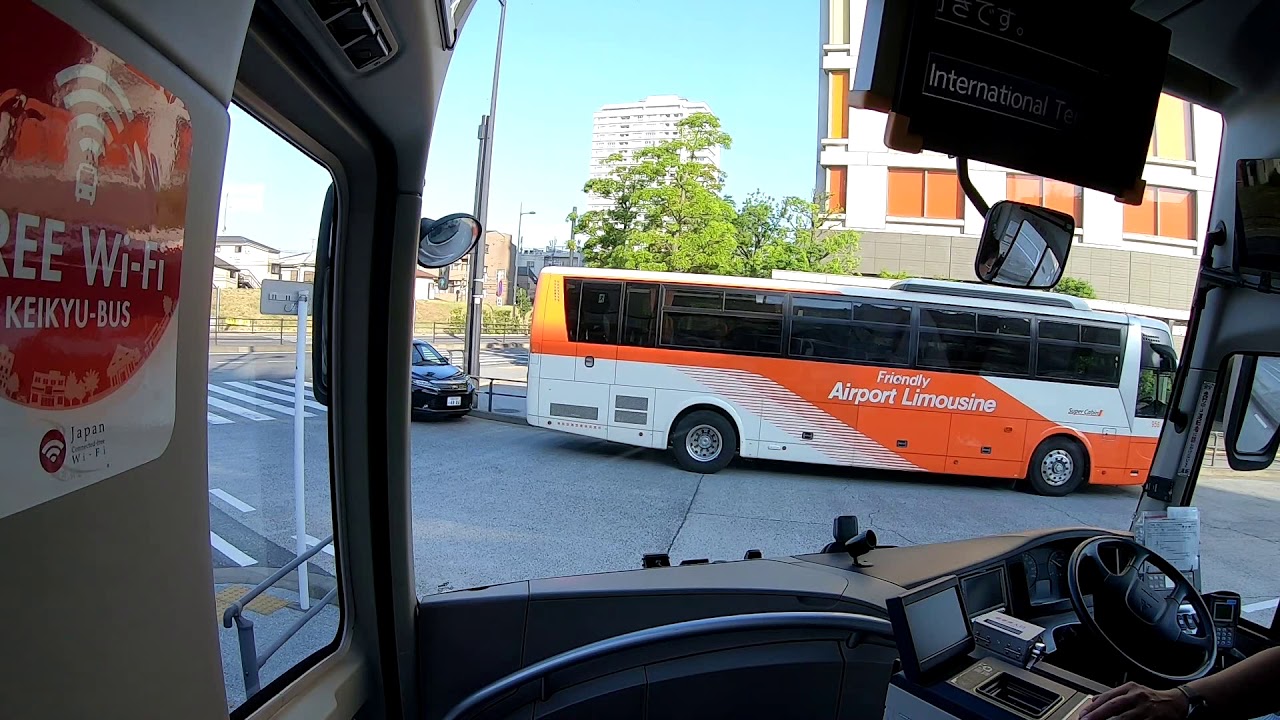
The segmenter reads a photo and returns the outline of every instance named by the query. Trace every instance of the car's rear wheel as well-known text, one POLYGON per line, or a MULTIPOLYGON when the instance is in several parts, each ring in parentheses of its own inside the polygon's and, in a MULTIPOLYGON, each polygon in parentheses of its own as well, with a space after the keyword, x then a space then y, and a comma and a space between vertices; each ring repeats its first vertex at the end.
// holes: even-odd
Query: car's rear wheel
POLYGON ((714 473, 726 467, 736 454, 738 446, 738 436, 733 424, 721 414, 712 411, 700 410, 691 413, 680 419, 671 435, 672 452, 678 465, 687 472, 714 473))
POLYGON ((1087 458, 1083 448, 1076 440, 1059 436, 1049 438, 1042 442, 1033 454, 1028 473, 1028 479, 1032 488, 1037 494, 1049 496, 1064 496, 1073 492, 1084 484, 1088 472, 1087 458))

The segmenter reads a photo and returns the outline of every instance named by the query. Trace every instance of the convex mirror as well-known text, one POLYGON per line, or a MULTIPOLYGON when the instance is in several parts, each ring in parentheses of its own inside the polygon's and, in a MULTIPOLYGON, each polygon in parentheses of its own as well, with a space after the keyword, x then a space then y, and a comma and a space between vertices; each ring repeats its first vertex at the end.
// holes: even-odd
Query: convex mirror
POLYGON ((423 218, 421 222, 418 261, 419 265, 425 268, 439 268, 446 267, 460 259, 472 249, 482 234, 481 224, 475 217, 464 213, 459 213, 446 216, 436 220, 423 218))
POLYGON ((1046 208, 1010 201, 994 203, 987 212, 975 262, 975 274, 984 283, 1021 288, 1046 289, 1054 287, 1062 278, 1075 230, 1075 221, 1070 215, 1046 208))

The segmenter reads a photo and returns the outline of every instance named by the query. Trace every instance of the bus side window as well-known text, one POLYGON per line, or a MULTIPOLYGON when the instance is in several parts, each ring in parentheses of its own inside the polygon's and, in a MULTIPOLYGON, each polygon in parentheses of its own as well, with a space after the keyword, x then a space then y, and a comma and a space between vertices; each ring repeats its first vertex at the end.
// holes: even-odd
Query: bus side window
POLYGON ((579 342, 598 344, 617 345, 619 337, 619 326, 618 317, 621 301, 621 283, 583 283, 581 307, 578 323, 579 342))
POLYGON ((624 323, 621 345, 644 347, 654 347, 656 342, 657 300, 658 285, 628 283, 624 323))
POLYGON ((578 331, 578 325, 582 285, 582 281, 578 279, 565 279, 564 284, 565 300, 563 306, 565 314, 564 318, 568 342, 579 342, 578 331))

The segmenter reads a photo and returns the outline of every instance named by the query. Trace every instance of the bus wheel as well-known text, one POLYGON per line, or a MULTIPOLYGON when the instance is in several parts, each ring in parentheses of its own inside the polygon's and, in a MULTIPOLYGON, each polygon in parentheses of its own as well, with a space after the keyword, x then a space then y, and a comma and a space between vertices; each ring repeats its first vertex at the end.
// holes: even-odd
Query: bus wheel
POLYGON ((1073 440, 1062 437, 1052 437, 1041 443, 1033 455, 1029 469, 1028 478, 1033 489, 1037 494, 1049 496, 1064 496, 1073 492, 1083 484, 1087 469, 1087 462, 1082 447, 1073 440))
POLYGON ((736 454, 738 438, 733 424, 717 412, 700 410, 690 413, 678 422, 672 434, 672 450, 677 464, 686 471, 700 473, 715 473, 727 466, 736 454))

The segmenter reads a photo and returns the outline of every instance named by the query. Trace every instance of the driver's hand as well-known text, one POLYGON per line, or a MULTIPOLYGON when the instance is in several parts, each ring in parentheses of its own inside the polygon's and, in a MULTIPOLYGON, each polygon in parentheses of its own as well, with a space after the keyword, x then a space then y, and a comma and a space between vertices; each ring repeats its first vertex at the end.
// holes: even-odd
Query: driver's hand
POLYGON ((1162 691, 1152 689, 1130 682, 1094 697, 1086 706, 1079 720, 1106 720, 1110 718, 1121 718, 1125 720, 1182 720, 1188 716, 1188 702, 1186 696, 1176 688, 1162 691))

